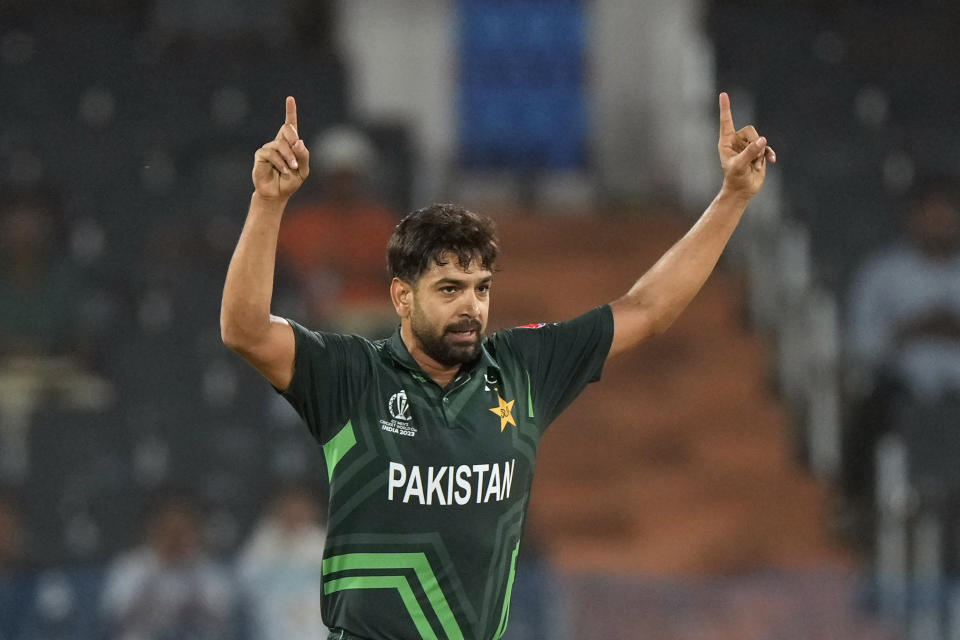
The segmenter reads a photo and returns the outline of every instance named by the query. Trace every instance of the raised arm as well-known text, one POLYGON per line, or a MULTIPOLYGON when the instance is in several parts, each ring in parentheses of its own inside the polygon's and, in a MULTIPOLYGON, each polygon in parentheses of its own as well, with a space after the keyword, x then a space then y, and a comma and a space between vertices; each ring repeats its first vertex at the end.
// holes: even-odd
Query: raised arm
POLYGON ((614 320, 614 336, 609 355, 620 353, 633 347, 649 336, 663 332, 669 327, 693 298, 711 273, 750 200, 759 190, 764 182, 767 161, 776 162, 776 155, 752 125, 735 131, 728 94, 722 92, 719 97, 720 109, 720 130, 718 147, 724 178, 720 191, 692 228, 643 275, 624 296, 611 303, 614 320))
POLYGON ((290 196, 299 188, 309 173, 309 152, 298 134, 296 104, 291 96, 286 101, 286 118, 275 139, 256 151, 252 175, 254 190, 245 224, 228 269, 221 306, 221 335, 225 344, 240 355, 278 388, 286 389, 292 380, 295 348, 293 331, 287 321, 270 313, 278 232, 283 212, 290 196))

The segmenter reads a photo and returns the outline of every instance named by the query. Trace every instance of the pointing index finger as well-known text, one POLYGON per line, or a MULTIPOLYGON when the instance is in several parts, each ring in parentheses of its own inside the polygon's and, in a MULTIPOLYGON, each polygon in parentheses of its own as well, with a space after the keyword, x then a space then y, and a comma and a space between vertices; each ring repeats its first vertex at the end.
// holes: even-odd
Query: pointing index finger
POLYGON ((288 96, 286 99, 286 113, 285 124, 291 125, 297 132, 298 130, 296 103, 294 97, 288 96))
POLYGON ((719 95, 720 117, 720 133, 721 137, 727 136, 735 134, 735 128, 732 116, 729 95, 725 92, 721 92, 719 95))

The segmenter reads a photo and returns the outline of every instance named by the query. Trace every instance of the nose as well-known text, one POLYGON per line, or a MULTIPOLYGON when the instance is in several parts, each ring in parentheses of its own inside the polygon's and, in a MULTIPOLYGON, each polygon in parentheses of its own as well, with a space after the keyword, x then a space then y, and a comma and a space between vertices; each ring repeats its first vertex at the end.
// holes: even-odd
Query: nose
POLYGON ((480 301, 476 292, 469 288, 464 295, 462 301, 461 314, 470 316, 472 318, 476 318, 479 316, 480 308, 480 301))

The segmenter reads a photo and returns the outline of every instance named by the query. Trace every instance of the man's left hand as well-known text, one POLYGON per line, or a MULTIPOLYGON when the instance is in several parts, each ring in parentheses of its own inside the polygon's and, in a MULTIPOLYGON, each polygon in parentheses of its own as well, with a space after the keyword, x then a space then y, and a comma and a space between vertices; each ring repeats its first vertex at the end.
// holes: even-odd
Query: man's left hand
POLYGON ((734 126, 729 97, 725 92, 719 95, 720 113, 720 130, 718 148, 724 176, 724 189, 749 199, 759 191, 764 182, 767 162, 776 163, 776 155, 773 149, 767 145, 766 138, 759 135, 755 128, 749 125, 737 131, 734 126))

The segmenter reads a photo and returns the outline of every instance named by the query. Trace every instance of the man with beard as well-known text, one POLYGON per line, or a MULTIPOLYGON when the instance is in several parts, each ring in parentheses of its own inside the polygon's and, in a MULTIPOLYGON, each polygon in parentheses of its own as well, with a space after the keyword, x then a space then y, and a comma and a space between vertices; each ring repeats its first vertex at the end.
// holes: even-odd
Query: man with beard
POLYGON ((505 631, 521 533, 538 445, 545 428, 589 382, 599 379, 605 360, 666 329, 694 296, 709 275, 750 200, 763 184, 767 162, 776 156, 752 126, 735 131, 727 95, 720 94, 720 149, 724 186, 693 228, 619 299, 567 322, 510 329, 484 337, 498 247, 491 220, 454 205, 434 205, 411 213, 401 221, 387 246, 391 299, 401 322, 393 337, 379 341, 311 330, 270 313, 277 233, 287 201, 308 176, 309 154, 298 132, 295 101, 287 97, 286 121, 275 138, 255 153, 251 208, 227 274, 221 313, 222 340, 262 373, 298 411, 323 449, 330 486, 327 541, 322 569, 324 582, 323 620, 332 630, 330 638, 378 640, 389 638, 500 638, 505 631))

